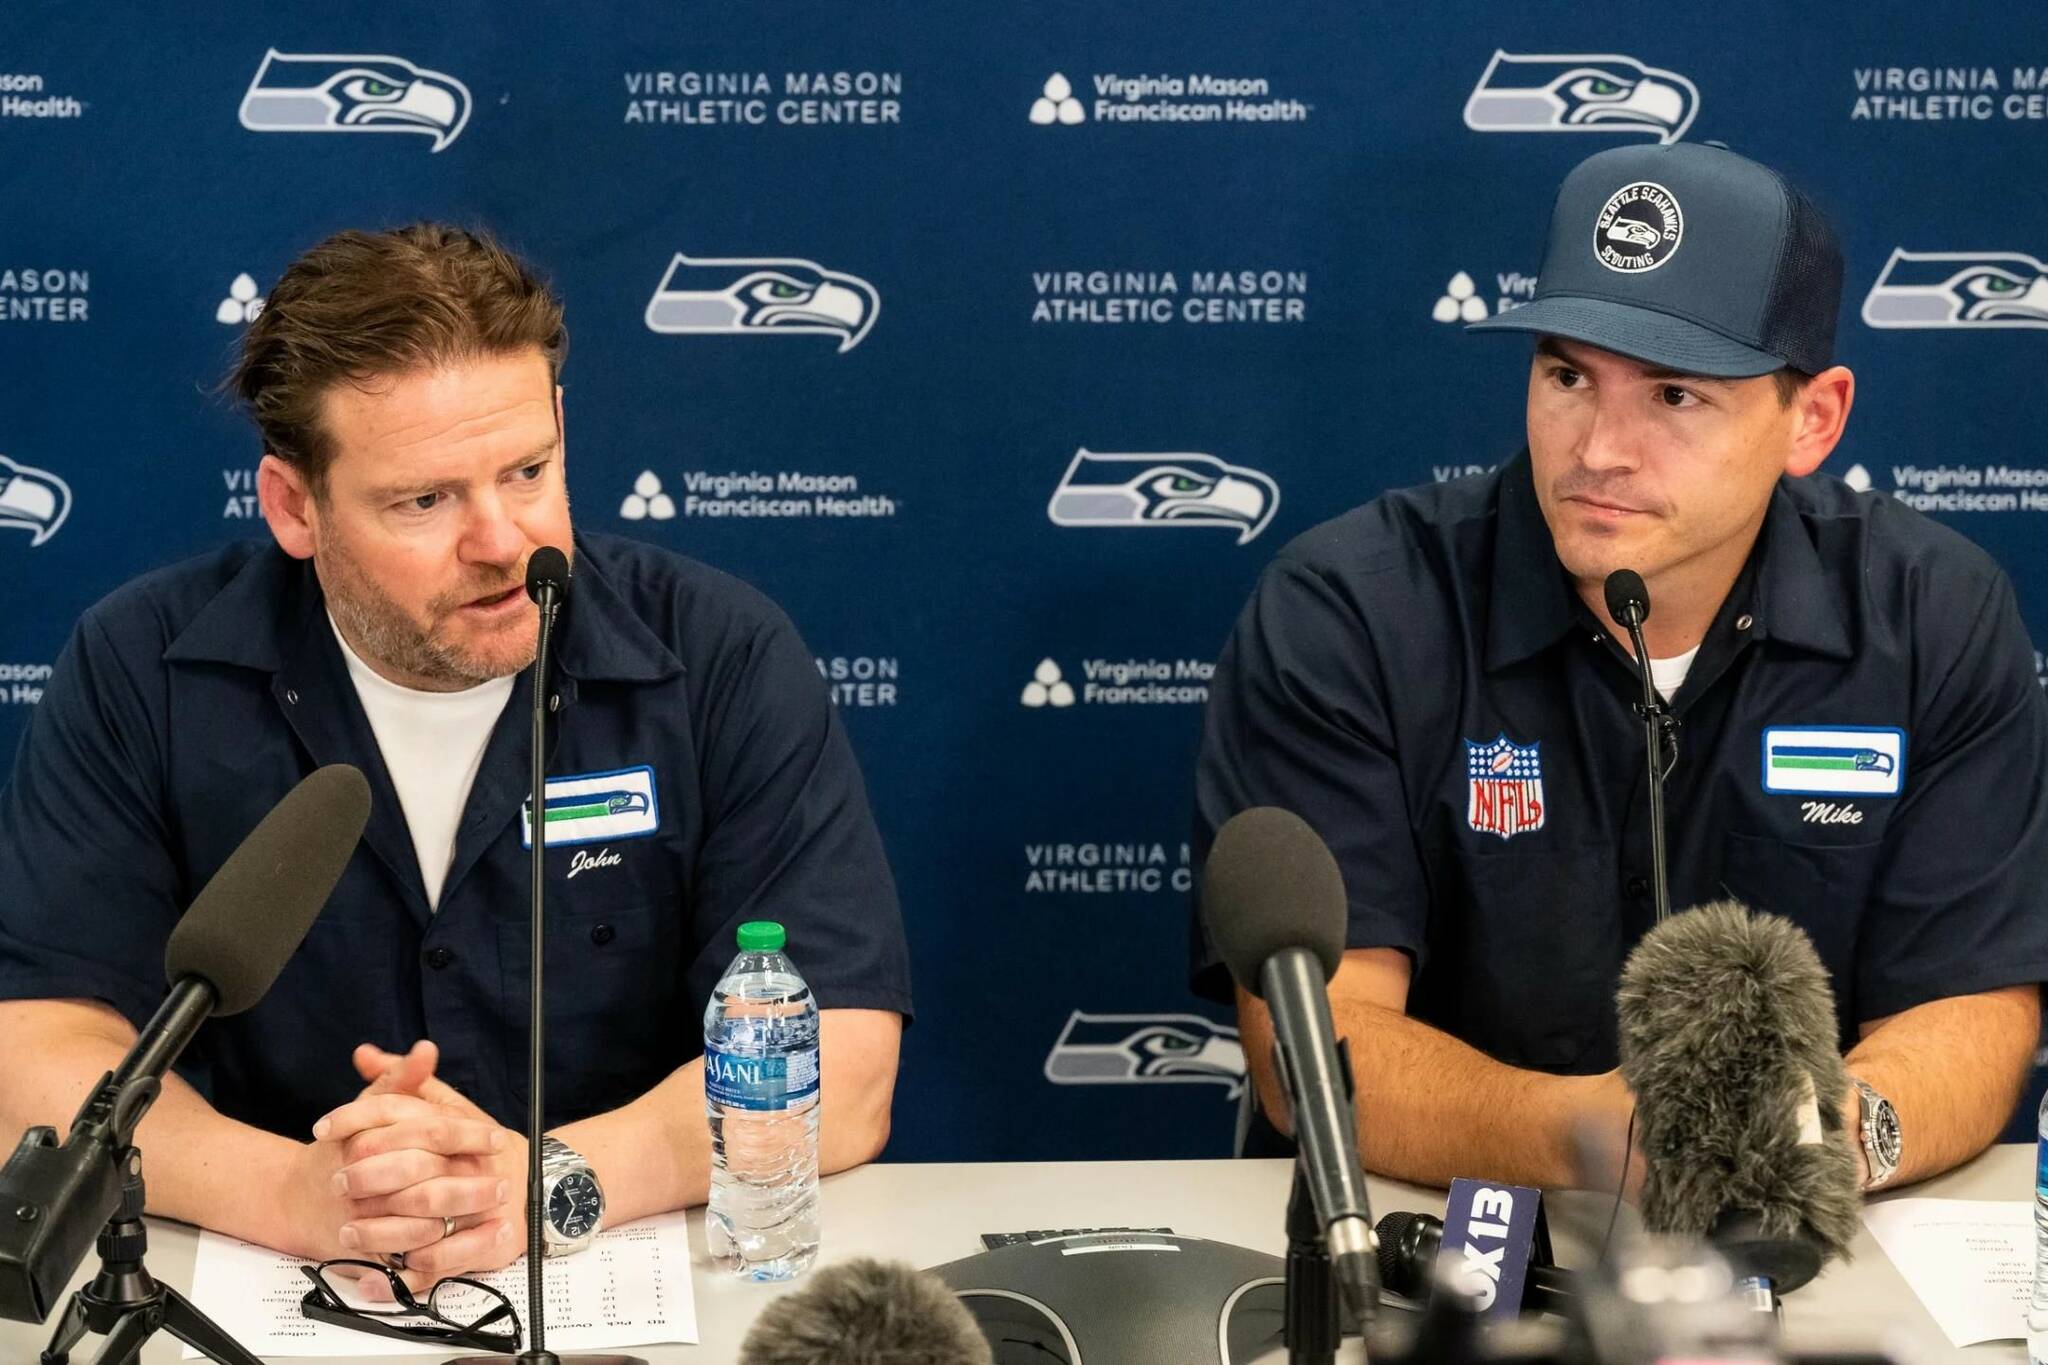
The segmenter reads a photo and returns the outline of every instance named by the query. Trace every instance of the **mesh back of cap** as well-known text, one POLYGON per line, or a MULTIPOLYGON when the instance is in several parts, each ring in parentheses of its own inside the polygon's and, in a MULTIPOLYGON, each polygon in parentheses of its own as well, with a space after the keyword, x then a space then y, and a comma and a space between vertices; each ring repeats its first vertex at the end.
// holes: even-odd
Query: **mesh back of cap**
POLYGON ((1812 375, 1832 364, 1844 269, 1842 254, 1831 225, 1806 195, 1787 183, 1789 223, 1778 271, 1762 323, 1761 348, 1784 358, 1796 369, 1812 375))

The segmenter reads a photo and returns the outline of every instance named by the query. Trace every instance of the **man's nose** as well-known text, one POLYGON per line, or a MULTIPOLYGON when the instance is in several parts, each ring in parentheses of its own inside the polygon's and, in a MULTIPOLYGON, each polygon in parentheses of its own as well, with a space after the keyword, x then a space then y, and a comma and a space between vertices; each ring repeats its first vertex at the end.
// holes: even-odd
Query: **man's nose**
POLYGON ((494 565, 517 566, 527 549, 527 539, 503 501, 494 494, 488 494, 473 503, 462 546, 463 557, 470 562, 494 565))
POLYGON ((1590 471, 1634 470, 1641 465, 1640 446, 1642 434, 1640 425, 1621 403, 1602 398, 1596 400, 1590 422, 1583 435, 1577 452, 1579 463, 1590 471))

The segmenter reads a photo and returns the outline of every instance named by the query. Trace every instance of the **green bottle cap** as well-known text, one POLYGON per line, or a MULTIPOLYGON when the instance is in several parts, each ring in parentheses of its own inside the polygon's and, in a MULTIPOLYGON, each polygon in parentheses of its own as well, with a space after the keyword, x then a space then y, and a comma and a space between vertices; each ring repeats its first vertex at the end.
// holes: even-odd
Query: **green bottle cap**
POLYGON ((772 921, 751 921, 743 923, 738 927, 736 935, 737 945, 741 952, 754 953, 780 952, 786 943, 786 934, 783 925, 772 921))

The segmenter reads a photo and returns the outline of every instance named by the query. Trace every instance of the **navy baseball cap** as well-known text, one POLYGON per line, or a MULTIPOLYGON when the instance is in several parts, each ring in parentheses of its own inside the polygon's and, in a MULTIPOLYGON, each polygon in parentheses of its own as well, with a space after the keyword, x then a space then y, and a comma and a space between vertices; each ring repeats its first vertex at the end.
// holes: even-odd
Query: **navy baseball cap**
POLYGON ((1842 255, 1833 230, 1812 203, 1773 170, 1718 146, 1685 142, 1611 149, 1591 156, 1570 172, 1558 193, 1535 295, 1530 303, 1472 324, 1467 329, 1530 332, 1575 340, 1672 370, 1721 378, 1757 377, 1789 366, 1811 375, 1831 365, 1843 274, 1842 255))

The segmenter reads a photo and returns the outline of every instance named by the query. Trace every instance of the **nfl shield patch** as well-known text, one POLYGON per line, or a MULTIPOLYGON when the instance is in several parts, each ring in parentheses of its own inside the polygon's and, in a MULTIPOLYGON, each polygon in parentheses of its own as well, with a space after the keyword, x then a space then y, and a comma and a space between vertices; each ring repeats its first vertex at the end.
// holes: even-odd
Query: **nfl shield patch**
POLYGON ((1494 834, 1504 839, 1543 828, 1546 812, 1538 743, 1515 745, 1502 731, 1493 742, 1481 743, 1465 740, 1468 760, 1468 826, 1476 832, 1494 834))

